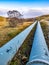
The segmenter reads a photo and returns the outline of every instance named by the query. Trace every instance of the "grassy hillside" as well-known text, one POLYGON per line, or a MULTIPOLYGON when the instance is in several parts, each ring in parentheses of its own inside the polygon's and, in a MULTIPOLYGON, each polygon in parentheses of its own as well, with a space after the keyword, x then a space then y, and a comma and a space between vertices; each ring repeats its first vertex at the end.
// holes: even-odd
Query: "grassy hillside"
POLYGON ((1 16, 0 17, 0 27, 6 26, 7 25, 6 18, 1 16))
POLYGON ((49 15, 43 15, 35 18, 36 20, 40 20, 44 19, 49 21, 49 15))
POLYGON ((23 24, 21 21, 19 24, 19 20, 16 26, 15 27, 11 27, 10 28, 9 23, 7 19, 8 18, 2 17, 0 17, 0 47, 10 40, 22 31, 34 22, 27 22, 29 21, 24 22, 23 20, 23 24))

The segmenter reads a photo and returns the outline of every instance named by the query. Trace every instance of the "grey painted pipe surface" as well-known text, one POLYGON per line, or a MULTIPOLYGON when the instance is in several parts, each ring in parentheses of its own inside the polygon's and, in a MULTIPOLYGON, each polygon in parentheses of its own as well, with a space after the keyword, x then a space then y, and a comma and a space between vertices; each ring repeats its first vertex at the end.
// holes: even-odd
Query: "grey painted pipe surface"
POLYGON ((49 65, 49 57, 48 48, 46 44, 46 43, 42 30, 39 22, 38 21, 37 28, 35 34, 33 43, 30 55, 29 62, 25 65, 49 65))
POLYGON ((14 56, 24 41, 30 32, 33 28, 35 26, 36 22, 34 23, 27 28, 14 38, 6 44, 0 48, 0 65, 7 65, 7 64, 14 56))

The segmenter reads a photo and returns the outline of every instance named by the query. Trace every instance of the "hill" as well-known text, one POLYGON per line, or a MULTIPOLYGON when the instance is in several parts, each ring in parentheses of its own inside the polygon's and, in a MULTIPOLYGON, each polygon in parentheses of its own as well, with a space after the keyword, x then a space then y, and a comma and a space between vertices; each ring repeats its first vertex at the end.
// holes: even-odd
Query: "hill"
POLYGON ((27 21, 25 20, 24 22, 24 19, 13 18, 9 18, 1 17, 0 15, 0 46, 4 45, 4 44, 10 40, 22 31, 27 27, 33 23, 34 22, 27 21), (15 26, 15 24, 16 24, 16 25, 15 26))
POLYGON ((6 26, 7 25, 6 18, 1 16, 0 17, 0 28, 2 26, 6 26))
POLYGON ((35 18, 36 20, 40 20, 44 19, 49 21, 49 15, 43 15, 35 18))

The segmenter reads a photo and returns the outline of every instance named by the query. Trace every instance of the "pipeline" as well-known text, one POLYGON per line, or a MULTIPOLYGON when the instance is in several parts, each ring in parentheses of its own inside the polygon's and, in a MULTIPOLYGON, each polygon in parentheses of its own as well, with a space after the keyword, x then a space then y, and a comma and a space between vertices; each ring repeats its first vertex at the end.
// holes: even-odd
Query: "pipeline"
POLYGON ((8 42, 6 44, 0 48, 0 65, 7 65, 9 61, 11 61, 14 56, 17 52, 18 50, 21 46, 26 38, 34 27, 36 23, 37 22, 34 23, 27 28, 18 35, 8 42))
POLYGON ((29 62, 28 61, 26 65, 49 65, 49 54, 47 45, 43 34, 42 29, 40 25, 40 21, 39 23, 38 21, 37 26, 34 38, 31 51, 30 55, 29 62))

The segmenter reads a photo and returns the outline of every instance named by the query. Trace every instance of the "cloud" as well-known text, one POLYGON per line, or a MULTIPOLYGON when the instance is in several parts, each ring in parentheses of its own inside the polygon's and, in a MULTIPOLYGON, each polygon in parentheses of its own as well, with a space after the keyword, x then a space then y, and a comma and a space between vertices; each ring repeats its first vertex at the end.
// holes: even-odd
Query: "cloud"
POLYGON ((40 8, 42 9, 38 8, 34 9, 36 8, 32 9, 27 10, 29 11, 24 12, 24 18, 30 18, 34 17, 32 18, 39 16, 49 14, 49 8, 42 8, 44 9, 40 8))
MULTIPOLYGON (((45 8, 31 8, 23 7, 21 8, 16 8, 16 10, 18 10, 22 15, 23 13, 23 17, 26 18, 32 18, 43 15, 48 14, 49 14, 49 7, 45 8)), ((0 7, 0 16, 3 16, 7 17, 7 11, 10 11, 6 9, 1 9, 0 7)))
POLYGON ((30 18, 34 17, 39 16, 43 14, 44 13, 38 10, 30 10, 25 13, 24 14, 24 18, 29 18, 32 17, 30 18))
POLYGON ((0 9, 0 16, 8 17, 7 16, 7 10, 3 9, 0 9))

